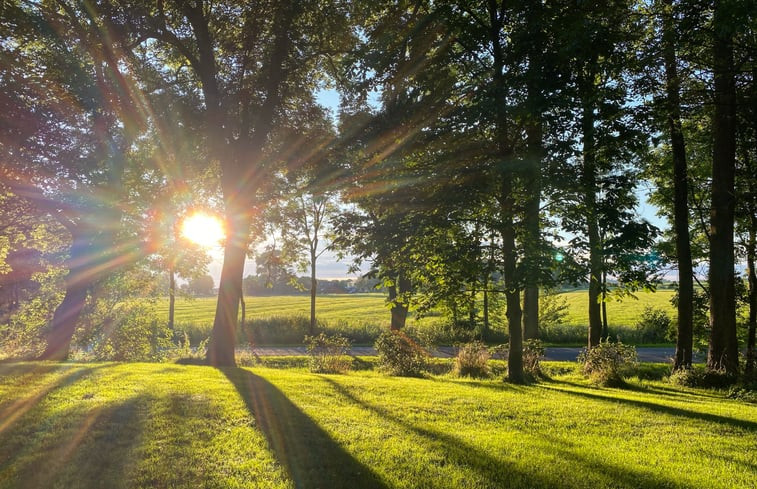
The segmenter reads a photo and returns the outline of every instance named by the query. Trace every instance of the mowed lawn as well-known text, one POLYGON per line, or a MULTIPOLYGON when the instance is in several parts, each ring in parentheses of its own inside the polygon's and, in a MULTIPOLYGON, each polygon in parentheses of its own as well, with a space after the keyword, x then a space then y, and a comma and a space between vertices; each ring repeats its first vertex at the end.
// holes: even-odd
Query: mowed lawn
MULTIPOLYGON (((383 294, 374 293, 370 294, 344 294, 322 295, 317 298, 317 319, 330 323, 343 322, 350 324, 373 324, 384 326, 389 324, 390 314, 383 294)), ((611 301, 607 303, 609 326, 634 326, 647 306, 663 309, 675 318, 675 310, 670 301, 673 295, 672 290, 660 290, 656 292, 640 292, 636 294, 638 299, 628 298, 621 302, 611 301)), ((277 316, 309 316, 309 295, 292 296, 245 297, 247 315, 249 319, 277 316)), ((177 299, 176 304, 175 319, 177 323, 212 324, 215 312, 216 298, 198 298, 196 299, 177 299)), ((568 309, 564 324, 585 327, 588 323, 588 293, 584 291, 570 291, 558 295, 567 301, 568 309)), ((159 312, 167 317, 168 311, 168 299, 158 302, 159 312)), ((438 315, 418 321, 421 324, 440 320, 438 315)))
POLYGON ((263 488, 757 488, 757 405, 726 399, 719 392, 679 389, 660 382, 636 381, 626 390, 591 387, 573 373, 531 386, 512 386, 497 380, 477 381, 440 377, 424 379, 389 378, 369 370, 341 375, 319 375, 296 369, 234 368, 226 369, 168 364, 0 364, 0 488, 263 488))

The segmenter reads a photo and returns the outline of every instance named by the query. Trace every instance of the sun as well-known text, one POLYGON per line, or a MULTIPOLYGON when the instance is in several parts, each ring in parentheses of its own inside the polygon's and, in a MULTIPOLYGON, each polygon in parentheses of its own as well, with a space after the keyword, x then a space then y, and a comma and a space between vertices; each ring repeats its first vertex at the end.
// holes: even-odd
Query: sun
POLYGON ((210 248, 221 245, 219 244, 225 237, 225 232, 223 224, 217 217, 201 212, 197 212, 190 215, 184 219, 181 225, 181 236, 194 243, 205 248, 210 248))

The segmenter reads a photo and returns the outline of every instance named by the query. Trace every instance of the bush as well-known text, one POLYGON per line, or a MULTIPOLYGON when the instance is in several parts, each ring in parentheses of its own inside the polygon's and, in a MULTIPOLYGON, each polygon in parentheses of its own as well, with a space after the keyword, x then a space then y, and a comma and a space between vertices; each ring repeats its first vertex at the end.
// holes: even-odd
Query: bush
POLYGON ((667 341, 675 337, 673 322, 667 312, 662 309, 646 306, 639 320, 636 325, 638 338, 639 343, 659 343, 667 341))
POLYGON ((350 343, 348 339, 339 335, 332 336, 321 333, 316 336, 305 336, 305 342, 309 358, 309 365, 311 372, 322 373, 340 373, 349 370, 353 360, 347 355, 350 347, 350 343))
POLYGON ((601 341, 598 345, 590 349, 584 349, 578 357, 578 361, 583 364, 582 371, 595 383, 605 386, 625 386, 624 378, 631 375, 637 366, 638 362, 635 347, 618 342, 601 341))
POLYGON ((402 376, 420 376, 427 367, 428 363, 428 353, 414 340, 402 332, 398 331, 385 331, 376 339, 375 348, 378 353, 378 357, 379 368, 383 371, 391 375, 402 376))
POLYGON ((464 376, 478 378, 485 378, 490 376, 490 371, 488 363, 491 355, 488 349, 484 343, 480 341, 475 341, 461 346, 455 359, 453 373, 458 376, 464 376))
POLYGON ((93 335, 92 354, 96 360, 131 361, 157 361, 163 359, 165 355, 174 345, 171 341, 171 334, 165 322, 159 318, 152 304, 136 300, 118 304, 105 316, 102 324, 93 335))
POLYGON ((545 353, 545 349, 541 341, 537 339, 529 339, 524 342, 523 347, 523 365, 525 373, 535 377, 542 375, 541 365, 541 361, 545 353))

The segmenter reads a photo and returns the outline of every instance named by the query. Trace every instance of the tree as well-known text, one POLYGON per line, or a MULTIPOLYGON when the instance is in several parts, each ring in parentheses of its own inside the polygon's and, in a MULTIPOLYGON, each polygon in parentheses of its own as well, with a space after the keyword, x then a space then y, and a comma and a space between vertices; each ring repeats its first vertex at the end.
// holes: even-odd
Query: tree
POLYGON ((676 51, 680 34, 676 29, 673 0, 664 0, 660 9, 662 41, 662 54, 665 71, 665 114, 667 119, 673 167, 674 211, 673 230, 675 234, 675 246, 678 275, 677 331, 674 370, 692 367, 693 336, 693 269, 689 227, 688 193, 689 189, 686 149, 681 119, 680 81, 676 51))
POLYGON ((71 247, 67 263, 66 292, 53 317, 43 358, 65 358, 88 293, 97 282, 143 254, 142 245, 119 229, 122 214, 119 201, 124 198, 124 178, 130 145, 142 126, 142 119, 128 87, 129 76, 120 50, 127 41, 111 24, 108 15, 99 16, 96 8, 87 10, 82 5, 60 2, 54 6, 34 4, 8 7, 4 27, 12 26, 15 42, 6 46, 15 46, 14 63, 3 66, 7 79, 23 90, 14 91, 14 107, 24 114, 27 132, 8 146, 12 157, 7 160, 14 172, 9 182, 15 194, 32 201, 51 215, 71 234, 71 247))
POLYGON ((712 21, 713 42, 712 46, 714 93, 715 104, 711 122, 713 129, 712 198, 710 217, 710 254, 709 273, 711 332, 707 363, 708 369, 721 370, 729 374, 737 374, 739 368, 736 329, 736 301, 734 275, 735 170, 736 148, 736 94, 733 37, 734 26, 738 25, 735 16, 736 2, 715 0, 712 21))
POLYGON ((192 295, 206 297, 214 295, 214 288, 215 284, 213 278, 209 275, 205 274, 190 279, 185 285, 187 291, 192 295))
POLYGON ((131 8, 135 29, 154 42, 144 42, 139 48, 153 56, 152 66, 155 72, 166 72, 160 68, 167 63, 178 68, 175 78, 166 84, 180 83, 182 97, 193 97, 198 91, 202 95, 197 105, 197 112, 204 128, 209 159, 218 165, 226 217, 227 238, 219 286, 218 303, 207 356, 209 363, 217 365, 234 365, 235 332, 242 289, 242 277, 252 216, 261 187, 267 184, 274 173, 268 162, 270 138, 288 110, 287 103, 298 97, 310 99, 324 54, 337 54, 346 39, 346 7, 340 2, 279 2, 271 4, 221 2, 161 2, 153 8, 131 8))
POLYGON ((281 224, 283 230, 285 254, 300 258, 295 260, 310 270, 310 335, 315 334, 316 324, 316 297, 318 288, 317 273, 317 259, 330 248, 327 239, 329 220, 336 212, 336 204, 334 196, 327 190, 322 190, 315 188, 301 188, 287 195, 280 214, 281 224))

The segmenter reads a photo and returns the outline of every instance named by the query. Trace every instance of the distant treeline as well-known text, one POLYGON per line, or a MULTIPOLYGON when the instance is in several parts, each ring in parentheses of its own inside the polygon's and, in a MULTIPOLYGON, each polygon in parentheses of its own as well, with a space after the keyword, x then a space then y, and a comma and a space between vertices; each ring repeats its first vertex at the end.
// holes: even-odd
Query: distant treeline
MULTIPOLYGON (((251 296, 263 296, 286 295, 308 294, 310 290, 310 277, 291 277, 287 280, 274 280, 264 275, 249 275, 243 280, 244 294, 251 296)), ((317 290, 319 294, 338 294, 379 292, 383 291, 379 280, 361 277, 356 279, 318 279, 317 284, 317 290)))

